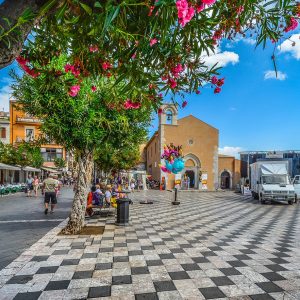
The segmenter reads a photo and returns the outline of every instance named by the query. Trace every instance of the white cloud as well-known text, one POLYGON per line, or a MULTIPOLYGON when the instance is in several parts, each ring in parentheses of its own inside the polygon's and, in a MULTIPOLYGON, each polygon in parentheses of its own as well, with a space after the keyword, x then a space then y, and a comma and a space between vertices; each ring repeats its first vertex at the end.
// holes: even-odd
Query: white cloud
POLYGON ((287 78, 287 74, 284 73, 280 71, 277 71, 277 75, 276 72, 273 70, 269 70, 265 72, 264 78, 265 80, 270 79, 274 79, 282 81, 286 79, 287 78))
POLYGON ((223 67, 231 63, 232 64, 234 65, 239 62, 239 56, 237 53, 228 51, 220 52, 222 51, 218 48, 216 48, 215 53, 212 53, 211 55, 203 57, 206 64, 206 65, 210 67, 218 63, 217 67, 223 67))
POLYGON ((255 45, 256 44, 256 40, 252 38, 243 38, 242 41, 247 44, 250 45, 255 45))
POLYGON ((5 85, 0 88, 0 110, 9 111, 9 98, 11 97, 12 91, 10 85, 8 84, 9 85, 5 85))
POLYGON ((243 151, 244 149, 241 147, 223 146, 225 147, 219 148, 219 154, 227 155, 229 156, 233 156, 237 158, 239 158, 239 152, 243 151))
POLYGON ((237 43, 242 42, 248 45, 250 45, 252 46, 256 44, 256 40, 252 38, 248 37, 244 37, 240 35, 238 36, 237 36, 232 40, 229 42, 225 44, 225 48, 229 49, 234 48, 237 43))
POLYGON ((293 34, 289 39, 285 40, 282 44, 278 46, 278 48, 281 53, 283 53, 287 52, 292 54, 292 56, 298 60, 300 60, 300 34, 293 34))

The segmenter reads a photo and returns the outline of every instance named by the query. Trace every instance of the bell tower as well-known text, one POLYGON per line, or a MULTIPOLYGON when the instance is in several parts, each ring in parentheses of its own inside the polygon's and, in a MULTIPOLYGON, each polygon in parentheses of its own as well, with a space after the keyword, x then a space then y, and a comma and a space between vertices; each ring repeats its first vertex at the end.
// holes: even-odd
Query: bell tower
POLYGON ((162 114, 159 115, 159 126, 164 125, 177 125, 178 114, 178 110, 176 105, 174 104, 164 104, 160 107, 162 110, 162 114))

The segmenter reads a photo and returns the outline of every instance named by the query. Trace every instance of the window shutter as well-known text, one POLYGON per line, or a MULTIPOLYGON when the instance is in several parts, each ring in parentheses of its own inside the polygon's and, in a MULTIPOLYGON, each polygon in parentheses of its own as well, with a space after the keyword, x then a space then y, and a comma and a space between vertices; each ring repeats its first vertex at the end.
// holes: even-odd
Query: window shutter
POLYGON ((1 129, 1 138, 6 138, 6 129, 7 128, 3 127, 1 129))

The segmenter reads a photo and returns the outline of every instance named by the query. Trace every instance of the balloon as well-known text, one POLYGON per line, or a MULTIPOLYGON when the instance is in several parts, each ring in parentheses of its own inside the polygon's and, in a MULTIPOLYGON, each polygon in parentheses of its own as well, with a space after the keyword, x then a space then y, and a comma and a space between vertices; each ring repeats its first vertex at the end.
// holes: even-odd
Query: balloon
POLYGON ((172 172, 173 166, 171 163, 166 160, 165 163, 166 163, 166 167, 168 171, 172 172))
POLYGON ((180 172, 184 169, 184 162, 182 158, 176 158, 174 161, 173 166, 173 170, 171 171, 175 174, 176 174, 180 172))

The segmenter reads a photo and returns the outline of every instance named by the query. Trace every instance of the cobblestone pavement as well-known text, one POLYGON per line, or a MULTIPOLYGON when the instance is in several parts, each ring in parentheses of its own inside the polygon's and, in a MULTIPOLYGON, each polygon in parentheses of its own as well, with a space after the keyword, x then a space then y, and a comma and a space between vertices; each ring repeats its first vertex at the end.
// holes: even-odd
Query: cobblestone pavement
POLYGON ((172 206, 169 192, 150 191, 145 193, 135 193, 132 197, 135 203, 130 207, 131 221, 129 226, 119 227, 114 224, 114 217, 96 217, 88 221, 88 225, 106 225, 103 236, 62 236, 56 235, 66 223, 64 222, 47 234, 8 266, 0 272, 0 299, 124 299, 173 299, 245 299, 300 299, 300 226, 299 205, 261 205, 250 198, 229 192, 207 193, 179 193, 181 206, 172 206), (146 198, 153 200, 154 205, 142 205, 137 202, 146 198))
POLYGON ((32 197, 27 198, 24 193, 19 193, 7 196, 0 197, 0 270, 9 264, 25 250, 46 234, 50 230, 55 227, 69 215, 73 192, 71 189, 64 188, 61 196, 59 196, 57 209, 54 214, 45 216, 43 212, 43 199, 40 194, 38 198, 32 197))

